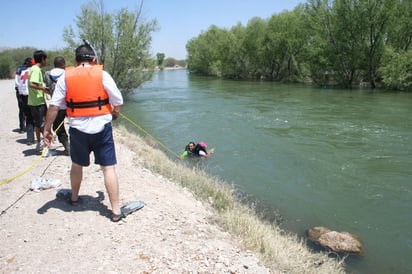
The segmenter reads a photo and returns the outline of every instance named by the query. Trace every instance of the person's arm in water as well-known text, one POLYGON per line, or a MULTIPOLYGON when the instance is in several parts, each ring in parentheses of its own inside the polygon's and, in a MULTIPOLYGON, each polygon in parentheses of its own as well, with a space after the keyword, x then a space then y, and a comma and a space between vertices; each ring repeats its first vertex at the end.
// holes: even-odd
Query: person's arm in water
POLYGON ((180 159, 182 159, 182 160, 188 156, 188 151, 186 150, 180 155, 180 159))
POLYGON ((202 150, 199 151, 199 156, 202 157, 208 157, 212 156, 212 155, 214 151, 213 147, 209 152, 202 150))

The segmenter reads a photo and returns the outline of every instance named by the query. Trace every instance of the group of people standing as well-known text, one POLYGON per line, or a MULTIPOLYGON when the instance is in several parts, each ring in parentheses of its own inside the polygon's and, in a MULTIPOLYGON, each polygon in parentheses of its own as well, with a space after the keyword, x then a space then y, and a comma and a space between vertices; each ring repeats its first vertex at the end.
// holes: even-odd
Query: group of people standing
MULTIPOLYGON (((36 151, 42 152, 44 147, 44 142, 40 139, 43 132, 47 109, 46 96, 52 97, 55 85, 59 77, 63 74, 65 67, 65 59, 59 56, 54 59, 54 68, 43 75, 41 68, 45 67, 47 60, 47 55, 43 50, 34 51, 33 58, 29 57, 25 59, 22 65, 17 69, 15 79, 15 87, 19 110, 19 132, 22 133, 26 132, 27 141, 27 145, 32 145, 36 142, 36 151)), ((64 121, 65 115, 65 110, 62 110, 61 114, 56 120, 54 128, 60 142, 64 147, 64 154, 70 155, 70 148, 67 133, 63 124, 60 124, 64 121)))
POLYGON ((82 203, 79 193, 83 175, 83 167, 90 165, 90 152, 94 153, 95 164, 100 165, 111 206, 110 221, 117 222, 124 217, 119 204, 119 186, 115 166, 117 162, 113 137, 111 121, 118 117, 123 101, 122 95, 113 79, 97 61, 97 55, 92 46, 86 42, 75 50, 76 67, 66 67, 64 57, 57 57, 53 60, 55 68, 43 75, 41 69, 46 65, 47 55, 43 50, 34 51, 33 58, 26 58, 22 67, 17 70, 16 79, 16 89, 19 105, 23 115, 19 115, 20 125, 20 132, 27 131, 27 144, 31 145, 36 142, 36 150, 41 151, 43 146, 52 147, 54 140, 53 132, 60 126, 62 133, 57 132, 58 138, 71 158, 72 163, 70 172, 71 192, 68 202, 71 206, 76 206, 82 203), (68 117, 69 127, 69 137, 61 123, 68 117), (46 95, 51 97, 47 107, 46 100, 46 95))

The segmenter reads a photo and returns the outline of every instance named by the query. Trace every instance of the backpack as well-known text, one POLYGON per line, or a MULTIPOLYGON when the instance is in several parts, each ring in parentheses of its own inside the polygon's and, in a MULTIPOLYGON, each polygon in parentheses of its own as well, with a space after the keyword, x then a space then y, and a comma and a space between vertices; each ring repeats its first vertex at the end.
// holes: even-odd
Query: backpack
POLYGON ((55 69, 48 71, 45 73, 45 81, 48 88, 49 88, 50 96, 52 96, 57 82, 60 77, 64 72, 63 68, 62 71, 60 73, 56 73, 56 72, 60 72, 55 69))

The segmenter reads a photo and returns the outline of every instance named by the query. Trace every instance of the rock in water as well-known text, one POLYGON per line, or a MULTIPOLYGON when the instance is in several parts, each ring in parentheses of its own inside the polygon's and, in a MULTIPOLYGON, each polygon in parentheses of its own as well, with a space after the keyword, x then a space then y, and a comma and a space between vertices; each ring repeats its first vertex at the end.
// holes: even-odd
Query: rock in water
POLYGON ((308 239, 320 245, 325 248, 329 249, 335 252, 359 254, 363 252, 363 247, 358 237, 354 235, 347 232, 342 232, 332 231, 325 227, 315 227, 308 230, 308 239))

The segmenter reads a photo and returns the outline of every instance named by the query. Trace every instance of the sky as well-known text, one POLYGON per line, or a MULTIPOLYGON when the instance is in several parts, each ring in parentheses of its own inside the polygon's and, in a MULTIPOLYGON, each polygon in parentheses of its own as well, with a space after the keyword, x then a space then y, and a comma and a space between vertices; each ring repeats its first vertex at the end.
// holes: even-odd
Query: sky
MULTIPOLYGON (((151 51, 154 57, 157 53, 164 53, 166 58, 171 57, 179 60, 187 58, 186 43, 191 39, 208 30, 211 25, 229 29, 239 23, 246 26, 249 20, 256 16, 262 19, 268 19, 271 15, 280 13, 286 10, 290 11, 300 3, 304 4, 305 0, 143 0, 143 17, 147 20, 157 19, 159 30, 152 34, 152 40, 151 51)), ((4 0, 2 4, 0 15, 0 47, 10 47, 15 48, 27 46, 45 50, 57 50, 65 47, 65 43, 62 37, 63 29, 69 26, 75 27, 76 16, 80 15, 81 7, 91 0, 44 0, 40 1, 26 0, 4 0)), ((123 8, 135 11, 141 2, 140 0, 103 0, 106 11, 112 13, 123 8)))

